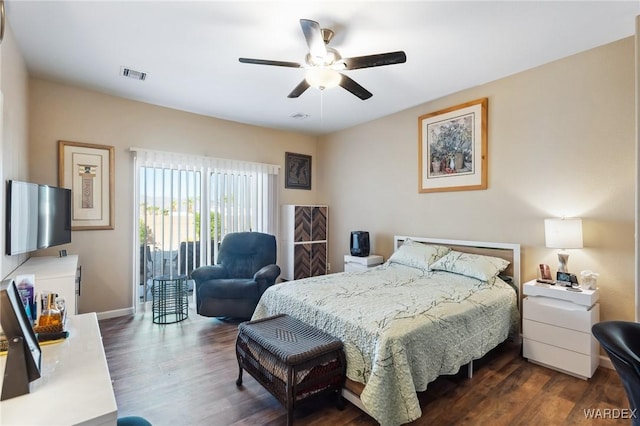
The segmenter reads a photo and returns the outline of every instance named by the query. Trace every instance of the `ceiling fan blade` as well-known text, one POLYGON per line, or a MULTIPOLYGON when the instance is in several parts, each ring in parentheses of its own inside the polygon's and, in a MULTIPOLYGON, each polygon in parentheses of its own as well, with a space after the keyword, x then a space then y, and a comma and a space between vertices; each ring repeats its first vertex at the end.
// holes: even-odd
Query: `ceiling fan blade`
POLYGON ((345 65, 347 70, 381 66, 402 63, 406 63, 406 54, 402 51, 393 52, 348 58, 344 58, 342 61, 345 65))
POLYGON ((256 59, 248 58, 243 58, 239 58, 239 62, 243 63, 263 65, 268 65, 286 67, 300 68, 301 64, 294 62, 279 61, 271 60, 256 59))
POLYGON ((340 84, 340 86, 353 94, 362 100, 368 99, 372 97, 372 93, 371 93, 359 84, 349 77, 341 73, 342 78, 340 84))
POLYGON ((326 48, 319 23, 315 21, 306 19, 300 19, 300 24, 309 49, 310 55, 315 58, 320 58, 324 60, 327 54, 326 48))
POLYGON ((303 80, 289 93, 288 98, 296 98, 298 97, 311 86, 309 84, 306 80, 303 80))

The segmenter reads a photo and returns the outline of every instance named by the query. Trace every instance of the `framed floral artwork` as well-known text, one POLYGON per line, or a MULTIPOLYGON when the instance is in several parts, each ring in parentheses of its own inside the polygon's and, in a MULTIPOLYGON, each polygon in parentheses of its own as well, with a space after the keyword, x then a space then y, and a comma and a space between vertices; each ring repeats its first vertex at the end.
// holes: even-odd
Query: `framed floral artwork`
POLYGON ((473 101, 420 116, 418 121, 419 129, 418 147, 419 169, 419 193, 487 189, 487 120, 488 98, 482 98, 473 101))
POLYGON ((114 229, 114 147, 77 142, 59 141, 59 165, 58 176, 59 186, 71 189, 72 203, 72 230, 105 230, 114 229))

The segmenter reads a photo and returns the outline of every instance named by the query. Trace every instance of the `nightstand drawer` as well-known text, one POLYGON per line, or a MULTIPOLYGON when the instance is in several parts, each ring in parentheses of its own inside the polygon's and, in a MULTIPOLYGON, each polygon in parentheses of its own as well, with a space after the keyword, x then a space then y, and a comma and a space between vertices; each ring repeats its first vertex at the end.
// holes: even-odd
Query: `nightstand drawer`
POLYGON ((529 296, 523 300, 523 318, 587 333, 591 333, 591 325, 596 322, 599 315, 599 304, 594 305, 590 310, 583 310, 578 305, 547 298, 529 296))
POLYGON ((348 255, 344 255, 344 272, 361 272, 379 265, 383 263, 383 256, 377 255, 372 255, 361 257, 348 255))
POLYGON ((523 336, 527 339, 551 345, 587 355, 591 355, 593 343, 591 334, 581 332, 526 319, 523 322, 523 336))
POLYGON ((585 378, 591 378, 597 367, 597 357, 593 357, 542 343, 529 340, 525 338, 523 342, 523 356, 533 362, 539 363, 552 368, 557 369, 585 378))
POLYGON ((344 272, 360 272, 365 271, 370 268, 368 266, 356 263, 345 263, 344 266, 344 272))

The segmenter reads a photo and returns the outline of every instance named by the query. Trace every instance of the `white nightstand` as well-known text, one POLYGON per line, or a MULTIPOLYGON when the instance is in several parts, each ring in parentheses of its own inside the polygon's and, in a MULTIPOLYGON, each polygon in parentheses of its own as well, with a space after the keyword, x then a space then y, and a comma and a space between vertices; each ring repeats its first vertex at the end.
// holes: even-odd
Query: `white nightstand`
POLYGON ((524 284, 523 292, 526 297, 523 302, 523 356, 530 361, 585 379, 592 377, 599 363, 599 345, 591 333, 591 326, 599 321, 599 290, 584 290, 580 292, 573 292, 560 285, 539 284, 534 280, 524 284))
POLYGON ((377 255, 371 255, 364 257, 353 256, 349 255, 344 255, 344 272, 354 272, 363 271, 369 268, 377 266, 383 263, 383 256, 377 255))

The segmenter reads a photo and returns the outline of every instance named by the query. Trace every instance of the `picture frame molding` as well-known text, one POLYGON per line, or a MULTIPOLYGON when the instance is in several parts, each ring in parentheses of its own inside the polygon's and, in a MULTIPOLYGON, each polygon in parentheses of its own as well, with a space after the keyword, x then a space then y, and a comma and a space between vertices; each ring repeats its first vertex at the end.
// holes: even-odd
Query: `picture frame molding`
POLYGON ((487 147, 488 143, 488 98, 485 97, 422 115, 418 119, 418 193, 427 193, 487 189, 488 155, 487 147), (454 172, 448 175, 443 173, 436 177, 431 167, 430 142, 428 133, 424 129, 432 123, 451 121, 460 117, 465 114, 474 114, 472 147, 473 147, 472 171, 461 175, 454 172), (460 112, 460 116, 452 118, 452 113, 460 112), (429 185, 424 184, 429 181, 429 185))
POLYGON ((113 146, 59 140, 58 145, 58 185, 72 190, 72 231, 85 230, 113 230, 115 226, 115 206, 114 202, 115 190, 115 178, 114 174, 115 158, 115 150, 113 146), (97 197, 100 207, 101 219, 78 219, 76 214, 77 204, 77 199, 76 195, 79 188, 74 186, 75 180, 69 178, 73 173, 73 155, 82 153, 101 157, 108 166, 108 172, 102 171, 101 180, 103 184, 97 197), (104 180, 105 173, 109 176, 104 180))

